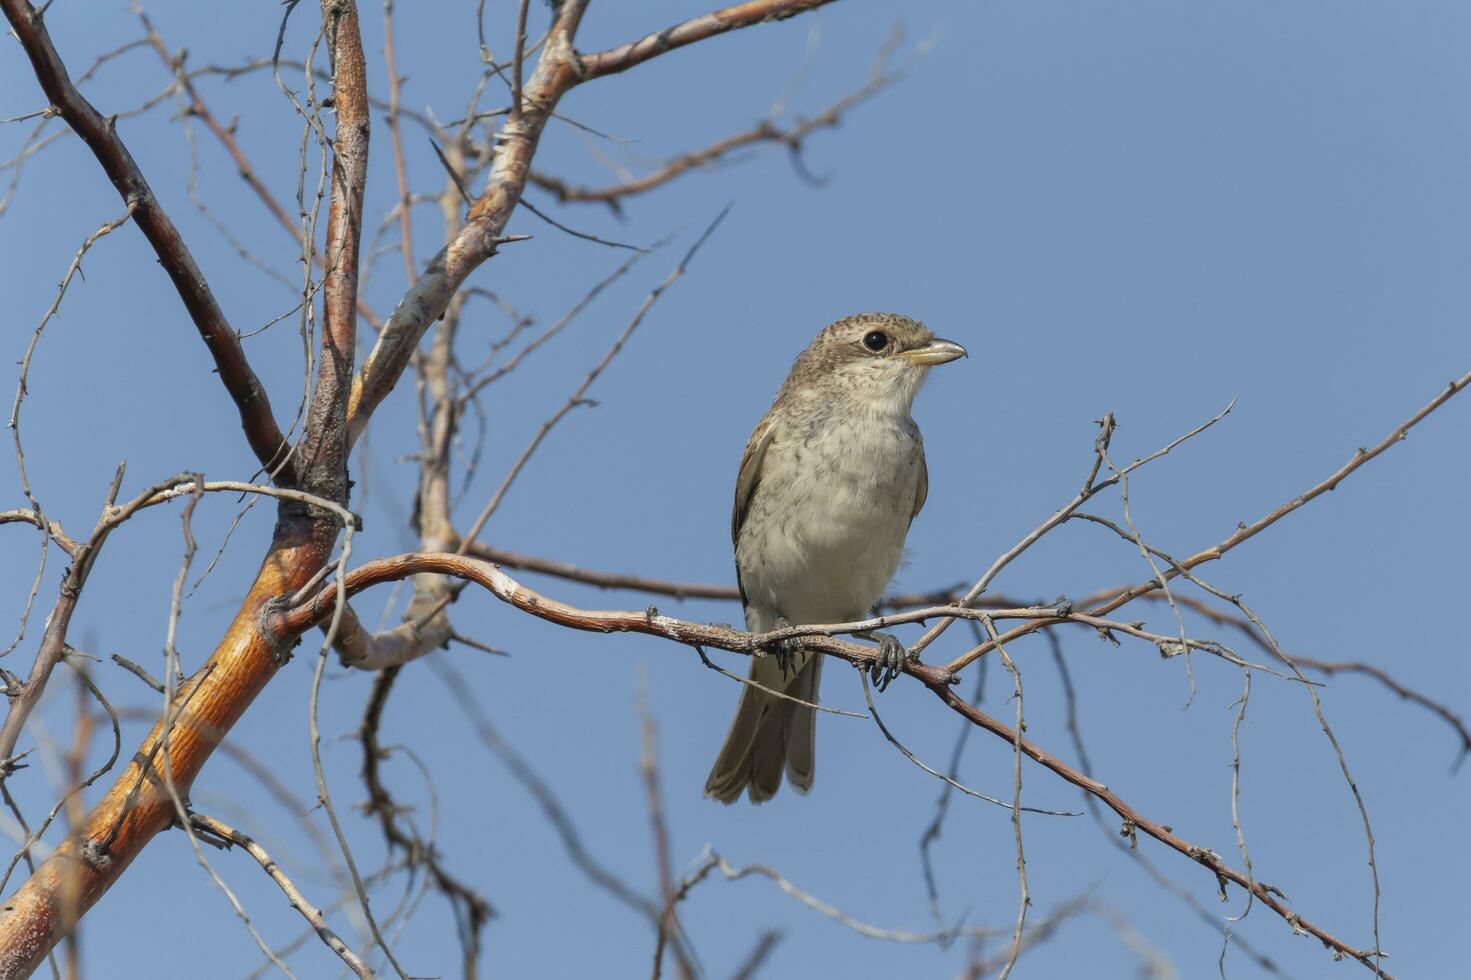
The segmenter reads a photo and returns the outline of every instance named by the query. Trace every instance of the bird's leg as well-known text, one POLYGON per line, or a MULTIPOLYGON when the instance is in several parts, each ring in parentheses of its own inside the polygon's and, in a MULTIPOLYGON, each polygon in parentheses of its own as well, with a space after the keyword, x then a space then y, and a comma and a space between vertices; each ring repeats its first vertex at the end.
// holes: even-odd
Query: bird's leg
POLYGON ((876 631, 864 631, 853 635, 879 644, 878 657, 869 669, 870 678, 880 692, 884 691, 890 682, 901 673, 906 663, 913 659, 902 643, 893 635, 876 631))
MULTIPOLYGON (((769 650, 776 658, 782 673, 783 681, 787 679, 793 668, 797 656, 805 650, 800 637, 791 637, 772 644, 769 650)), ((778 617, 776 621, 776 629, 787 629, 792 625, 783 617, 778 617)))

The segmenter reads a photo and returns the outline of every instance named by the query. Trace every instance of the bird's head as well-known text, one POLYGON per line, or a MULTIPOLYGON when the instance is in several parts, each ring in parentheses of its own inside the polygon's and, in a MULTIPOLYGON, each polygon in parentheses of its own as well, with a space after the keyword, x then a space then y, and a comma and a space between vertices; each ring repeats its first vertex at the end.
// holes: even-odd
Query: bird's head
POLYGON ((854 398, 877 411, 899 411, 906 414, 930 367, 968 356, 964 346, 937 337, 920 321, 892 313, 861 313, 841 319, 824 329, 798 358, 787 383, 831 397, 854 398))

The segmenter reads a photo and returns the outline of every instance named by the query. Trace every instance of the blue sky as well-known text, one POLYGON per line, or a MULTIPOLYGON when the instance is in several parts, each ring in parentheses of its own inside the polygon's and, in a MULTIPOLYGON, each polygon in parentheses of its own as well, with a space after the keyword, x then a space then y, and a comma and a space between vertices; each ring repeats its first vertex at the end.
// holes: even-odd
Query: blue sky
MULTIPOLYGON (((1203 549, 1309 487, 1387 433, 1471 364, 1471 115, 1471 9, 1455 3, 843 2, 810 17, 728 36, 574 91, 562 111, 628 143, 550 128, 538 165, 577 181, 607 182, 606 156, 635 169, 757 122, 817 49, 791 112, 811 114, 859 84, 898 15, 912 45, 937 39, 908 77, 805 145, 816 188, 770 149, 628 202, 622 221, 596 205, 557 210, 575 228, 642 244, 681 231, 485 400, 491 435, 457 516, 463 530, 545 417, 562 402, 693 236, 729 201, 731 216, 591 393, 599 407, 571 414, 520 478, 483 536, 496 545, 605 569, 731 583, 728 506, 740 449, 796 354, 831 319, 868 308, 902 311, 969 347, 972 358, 937 372, 915 406, 927 443, 931 491, 897 584, 919 589, 967 581, 1074 494, 1089 465, 1096 417, 1116 413, 1115 459, 1140 457, 1237 401, 1220 425, 1136 475, 1130 509, 1145 538, 1174 555, 1203 549)), ((726 810, 699 795, 738 691, 685 649, 649 639, 571 634, 469 593, 453 609, 457 628, 514 656, 445 651, 486 714, 559 796, 593 855, 649 892, 655 870, 638 766, 637 676, 655 713, 675 867, 685 868, 708 843, 735 863, 761 862, 863 921, 894 929, 932 929, 916 846, 941 788, 860 720, 822 716, 814 793, 726 810)), ((1374 664, 1464 714, 1471 677, 1462 625, 1471 529, 1465 506, 1469 405, 1456 398, 1388 454, 1205 572, 1258 611, 1290 653, 1374 664)), ((135 228, 100 242, 40 345, 22 418, 31 482, 72 534, 90 527, 119 459, 133 491, 181 469, 245 480, 254 464, 201 344, 135 228)), ((425 759, 436 793, 404 755, 389 760, 387 778, 424 826, 436 812, 438 848, 500 911, 485 933, 487 976, 642 975, 654 940, 638 917, 587 885, 532 799, 482 743, 428 663, 400 677, 383 735, 425 759)), ((1450 976, 1464 964, 1452 940, 1465 918, 1467 780, 1450 727, 1360 676, 1333 679, 1321 697, 1374 821, 1386 966, 1400 976, 1450 976)), ((1181 661, 1074 629, 1060 634, 1098 777, 1142 811, 1239 865, 1230 816, 1231 731, 1239 670, 1197 657, 1194 701, 1181 661)), ((1302 915, 1356 944, 1370 945, 1371 888, 1359 815, 1301 686, 1257 676, 1242 733, 1241 817, 1257 877, 1282 888, 1302 915)), ((159 837, 82 926, 88 976, 244 976, 260 956, 178 834, 159 837)), ((680 912, 710 976, 730 974, 765 928, 784 931, 763 975, 953 976, 965 952, 868 940, 801 906, 763 880, 706 881, 680 912)), ((78 141, 65 138, 28 163, 1 226, 11 357, 18 361, 73 252, 121 203, 78 141)), ((1086 890, 1119 909, 1184 978, 1215 974, 1220 937, 1113 848, 1088 818, 1026 816, 1023 822, 1035 918, 1086 890)), ((162 507, 117 532, 93 575, 70 633, 85 648, 158 666, 182 543, 176 514, 162 507)), ((183 231, 236 327, 253 330, 291 306, 291 292, 253 267, 189 204, 188 146, 168 104, 118 129, 183 231)), ((946 919, 1009 926, 1018 902, 1010 813, 956 798, 936 853, 946 919)), ((625 258, 518 215, 509 230, 537 236, 488 262, 472 279, 549 322, 625 258)), ((406 105, 454 118, 478 76, 472 12, 400 3, 397 34, 406 105)), ((353 504, 366 519, 355 560, 409 548, 414 408, 407 385, 374 418, 353 504)), ((1094 525, 1058 530, 1004 573, 996 590, 1026 599, 1083 594, 1149 575, 1137 552, 1094 525)), ((299 823, 222 755, 197 782, 193 801, 261 837, 320 905, 337 897, 299 823)), ((201 85, 279 198, 295 194, 297 118, 266 74, 201 85)), ((306 735, 311 656, 305 645, 231 735, 308 800, 313 792, 306 735)), ((149 14, 190 65, 235 64, 271 50, 276 6, 153 3, 149 14)), ((331 674, 321 703, 329 780, 361 865, 382 864, 378 829, 359 814, 357 727, 370 678, 331 674)), ((202 663, 258 563, 271 512, 256 506, 184 610, 179 643, 187 667, 202 663)), ((199 126, 199 191, 251 251, 294 278, 294 250, 199 126)), ((1139 961, 1102 917, 1083 915, 1022 960, 1018 976, 1131 976, 1139 961)), ((57 3, 47 19, 72 72, 139 32, 123 5, 57 3)), ((896 683, 879 704, 887 724, 925 761, 943 766, 960 722, 916 685, 896 683)), ((1059 680, 1045 642, 1017 643, 1029 737, 1071 761, 1059 680)), ((1292 976, 1356 975, 1259 905, 1235 930, 1292 976)), ((592 4, 579 46, 601 49, 704 10, 686 0, 592 4)), ((452 923, 432 893, 394 947, 413 975, 453 975, 459 967, 452 923)), ((284 946, 301 923, 247 857, 209 853, 266 936, 284 946)), ((105 67, 87 92, 105 113, 136 106, 168 83, 162 62, 142 48, 105 67)), ((301 391, 300 343, 289 321, 246 343, 282 417, 301 391)), ((34 534, 7 527, 0 623, 18 620, 34 571, 34 534)), ((1006 744, 977 732, 961 769, 963 781, 995 796, 1010 793, 1012 758, 1006 744)), ((1193 863, 1144 839, 1139 848, 1216 915, 1240 913, 1193 863)), ((13 40, 0 47, 0 117, 38 109, 43 101, 13 40)), ((387 128, 376 115, 368 208, 375 222, 395 197, 387 128)), ((642 608, 650 599, 523 575, 529 585, 585 607, 642 608)), ((23 746, 68 739, 73 693, 63 676, 23 746)), ((27 633, 7 669, 27 670, 61 570, 53 552, 27 633)), ((10 781, 28 815, 44 812, 59 774, 38 763, 10 781)), ((400 259, 388 253, 373 264, 365 298, 387 312, 404 285, 400 259)), ((1027 765, 1024 802, 1078 810, 1076 790, 1027 765)), ((95 672, 116 703, 156 709, 154 694, 108 663, 95 672)), ((199 507, 201 555, 218 550, 235 511, 223 497, 199 507)), ((414 186, 438 189, 440 167, 416 130, 406 132, 414 186)), ((465 351, 481 351, 506 322, 485 303, 466 316, 465 351)), ((730 604, 655 600, 663 611, 698 620, 737 621, 730 604)), ((363 6, 372 89, 384 91, 379 8, 363 6)), ((338 963, 314 942, 292 956, 299 976, 328 976, 338 963)), ((857 678, 830 668, 823 699, 861 709, 857 678)), ((315 31, 314 8, 294 15, 285 50, 301 56, 315 31)), ((491 37, 508 50, 512 4, 489 3, 491 37)), ((432 207, 414 225, 422 263, 440 234, 432 207)), ((1006 683, 991 674, 985 709, 1010 720, 1006 683)), ((0 460, 10 507, 23 504, 13 460, 0 460)), ((357 603, 370 624, 392 599, 385 589, 357 603)), ((1260 976, 1259 966, 1232 949, 1227 975, 1260 976)), ((1169 633, 1169 612, 1150 605, 1130 612, 1169 633)), ((0 129, 9 158, 31 123, 0 129)), ((374 897, 381 913, 403 895, 401 882, 374 897)), ((125 753, 144 732, 136 719, 124 726, 125 753)), ((934 656, 963 649, 958 628, 934 656)), ((1187 614, 1191 635, 1219 633, 1187 614)))

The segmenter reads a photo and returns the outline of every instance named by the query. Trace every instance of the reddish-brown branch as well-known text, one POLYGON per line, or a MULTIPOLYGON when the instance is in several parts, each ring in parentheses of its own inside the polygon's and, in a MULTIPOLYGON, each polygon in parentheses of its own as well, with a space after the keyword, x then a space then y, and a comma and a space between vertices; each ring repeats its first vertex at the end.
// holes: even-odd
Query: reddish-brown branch
POLYGON ((279 483, 288 484, 294 479, 287 456, 289 448, 274 417, 265 390, 249 364, 239 340, 184 241, 116 131, 113 118, 105 118, 75 87, 45 28, 41 15, 25 0, 0 0, 0 6, 32 64, 33 71, 48 99, 89 148, 129 208, 175 288, 211 354, 218 373, 239 412, 244 432, 259 462, 279 483))
POLYGON ((147 42, 163 62, 173 70, 178 85, 189 105, 189 112, 199 118, 224 147, 234 163, 241 178, 255 194, 280 225, 294 236, 298 231, 296 225, 258 176, 236 140, 233 132, 221 124, 201 98, 189 72, 183 70, 182 55, 177 58, 171 54, 148 15, 141 8, 136 11, 144 28, 147 42))
MULTIPOLYGON (((78 832, 69 837, 0 908, 0 980, 26 976, 37 967, 74 921, 62 913, 85 914, 159 831, 174 821, 175 807, 158 773, 162 724, 156 726, 78 832)), ((177 713, 168 738, 168 765, 175 785, 183 796, 221 739, 278 669, 275 651, 256 626, 262 606, 273 597, 294 592, 310 580, 329 555, 337 534, 288 519, 279 526, 273 547, 236 616, 209 661, 180 690, 177 713)))
MULTIPOLYGON (((532 615, 561 626, 590 632, 628 632, 660 637, 688 645, 751 654, 757 650, 756 635, 710 624, 687 622, 658 614, 653 608, 643 611, 584 610, 542 595, 521 585, 491 564, 456 555, 415 553, 370 562, 347 574, 345 588, 349 597, 371 586, 427 572, 454 576, 480 585, 502 601, 532 615)), ((1351 957, 1375 970, 1374 953, 1351 946, 1287 908, 1279 890, 1234 870, 1212 851, 1185 841, 1164 825, 1143 816, 1102 783, 1065 764, 1002 723, 980 712, 952 690, 952 675, 944 668, 910 661, 902 671, 918 679, 951 708, 977 726, 1001 738, 1040 765, 1102 801, 1130 825, 1209 869, 1222 882, 1234 882, 1284 919, 1296 930, 1315 936, 1334 952, 1351 957)), ((284 643, 333 613, 338 587, 334 582, 300 607, 272 614, 265 623, 284 643)), ((804 647, 843 659, 865 669, 876 661, 875 649, 826 636, 805 637, 804 647)))
MULTIPOLYGON (((670 596, 679 599, 704 599, 736 601, 741 597, 736 586, 662 579, 630 574, 592 570, 574 564, 506 550, 477 541, 468 546, 466 554, 498 565, 535 572, 604 589, 618 589, 670 596)), ((924 592, 897 593, 884 597, 877 606, 883 609, 895 609, 948 603, 959 596, 962 586, 953 586, 924 592)), ((1024 605, 1003 596, 989 596, 975 605, 979 607, 1008 607, 1024 605)))
POLYGON ((366 182, 370 128, 365 66, 356 3, 351 0, 322 0, 322 12, 333 70, 333 100, 336 122, 332 143, 333 151, 332 188, 327 229, 321 352, 315 389, 299 464, 304 487, 314 494, 345 502, 347 482, 347 413, 355 351, 355 327, 364 191, 366 182))
MULTIPOLYGON (((694 623, 660 615, 656 610, 626 611, 585 610, 544 596, 520 584, 490 563, 455 554, 417 552, 371 561, 349 572, 345 580, 348 599, 369 587, 419 574, 442 574, 477 584, 518 609, 555 624, 579 630, 604 633, 629 632, 660 636, 674 641, 750 654, 757 648, 750 634, 711 624, 694 623)), ((276 635, 278 642, 287 642, 333 613, 338 586, 334 581, 294 609, 273 611, 265 624, 276 635)), ((877 659, 873 648, 824 636, 804 636, 804 647, 841 657, 856 666, 868 667, 877 659)), ((905 671, 928 683, 945 683, 949 675, 942 668, 912 662, 905 671)))

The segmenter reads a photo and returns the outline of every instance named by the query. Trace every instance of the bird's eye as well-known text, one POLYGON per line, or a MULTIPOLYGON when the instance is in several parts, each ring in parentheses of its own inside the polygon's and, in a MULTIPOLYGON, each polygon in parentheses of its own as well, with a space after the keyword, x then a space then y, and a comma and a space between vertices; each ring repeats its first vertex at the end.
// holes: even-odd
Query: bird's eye
POLYGON ((878 352, 883 350, 889 343, 889 339, 885 333, 881 331, 876 330, 868 332, 864 337, 862 341, 864 346, 869 350, 873 352, 878 352))

